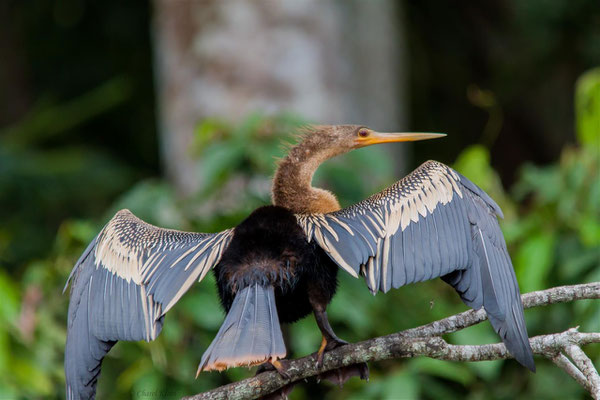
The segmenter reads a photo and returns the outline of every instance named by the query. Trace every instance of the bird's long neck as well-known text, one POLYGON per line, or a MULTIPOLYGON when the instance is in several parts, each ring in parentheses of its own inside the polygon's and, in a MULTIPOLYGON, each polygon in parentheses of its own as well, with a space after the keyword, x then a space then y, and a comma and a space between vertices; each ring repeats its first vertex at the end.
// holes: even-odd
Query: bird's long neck
POLYGON ((307 135, 303 141, 291 149, 287 156, 281 161, 275 174, 273 181, 272 196, 274 205, 286 207, 295 213, 326 213, 339 210, 340 206, 335 196, 327 190, 312 187, 312 178, 319 165, 328 159, 345 152, 330 146, 326 146, 317 131, 307 135))

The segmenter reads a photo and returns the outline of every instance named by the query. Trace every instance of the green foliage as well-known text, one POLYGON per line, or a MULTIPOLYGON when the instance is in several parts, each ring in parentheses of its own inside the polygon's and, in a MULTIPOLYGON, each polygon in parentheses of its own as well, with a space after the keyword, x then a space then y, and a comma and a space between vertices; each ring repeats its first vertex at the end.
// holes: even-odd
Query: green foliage
POLYGON ((53 104, 46 101, 41 102, 26 116, 16 125, 0 130, 0 134, 7 145, 22 147, 30 146, 52 138, 58 134, 62 134, 82 124, 116 106, 124 102, 131 94, 131 84, 123 77, 118 77, 105 82, 93 90, 81 96, 63 104, 53 104))
POLYGON ((591 147, 595 147, 596 151, 600 151, 600 67, 589 71, 579 78, 576 87, 575 100, 577 136, 581 144, 591 147))
POLYGON ((67 102, 58 104, 48 101, 42 101, 17 124, 0 129, 0 222, 0 260, 6 268, 12 269, 24 262, 47 254, 55 234, 55 229, 65 217, 80 215, 90 211, 101 212, 110 204, 110 200, 134 183, 133 170, 103 151, 84 145, 67 144, 62 146, 50 145, 70 130, 80 127, 90 120, 123 103, 129 97, 131 89, 128 81, 123 78, 113 78, 86 94, 67 102))

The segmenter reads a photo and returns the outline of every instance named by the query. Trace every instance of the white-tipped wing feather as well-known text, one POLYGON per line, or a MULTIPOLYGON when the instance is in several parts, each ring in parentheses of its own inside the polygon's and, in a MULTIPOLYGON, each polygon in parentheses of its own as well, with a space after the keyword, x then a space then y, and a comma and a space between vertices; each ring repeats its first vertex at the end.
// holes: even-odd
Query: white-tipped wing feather
POLYGON ((67 385, 67 395, 68 399, 87 398, 95 394, 95 384, 102 359, 117 340, 154 340, 161 331, 164 315, 196 281, 201 280, 212 267, 217 264, 232 236, 233 229, 213 234, 191 233, 155 227, 142 221, 127 210, 120 210, 107 224, 84 252, 71 273, 69 280, 71 284, 65 366, 67 385))
POLYGON ((379 290, 384 292, 407 284, 440 277, 453 286, 467 305, 477 309, 484 306, 494 327, 515 357, 530 369, 534 367, 524 322, 522 305, 515 275, 497 219, 503 213, 489 196, 463 176, 441 163, 428 161, 397 183, 361 202, 333 213, 298 215, 298 220, 309 240, 314 240, 342 268, 355 277, 362 275, 373 294, 379 290))

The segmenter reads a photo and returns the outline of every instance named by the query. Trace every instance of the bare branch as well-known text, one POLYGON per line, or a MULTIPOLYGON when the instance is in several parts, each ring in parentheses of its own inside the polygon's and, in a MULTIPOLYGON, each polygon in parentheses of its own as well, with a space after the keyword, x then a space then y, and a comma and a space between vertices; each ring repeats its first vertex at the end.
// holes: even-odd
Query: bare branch
MULTIPOLYGON (((186 398, 190 400, 213 399, 252 399, 272 393, 292 382, 316 376, 328 371, 358 363, 396 358, 407 358, 422 356, 451 361, 479 361, 512 358, 502 343, 485 345, 461 346, 449 344, 438 336, 460 330, 488 319, 484 310, 475 311, 471 310, 419 327, 373 339, 340 347, 326 353, 322 369, 317 369, 313 355, 289 361, 289 370, 290 380, 285 380, 276 372, 265 372, 253 377, 186 398)), ((597 398, 598 394, 593 392, 598 390, 597 373, 589 359, 578 346, 593 343, 600 343, 600 333, 582 333, 573 328, 564 332, 534 337, 529 339, 534 353, 545 356, 564 369, 597 398), (572 357, 579 369, 562 354, 568 347, 572 357)), ((524 307, 528 308, 583 299, 600 299, 600 282, 587 284, 558 287, 526 294, 522 296, 524 307)))
POLYGON ((588 389, 595 399, 600 399, 600 377, 589 357, 580 349, 578 341, 575 341, 572 345, 565 347, 565 351, 579 369, 587 379, 587 383, 589 384, 588 389))
POLYGON ((589 391, 591 391, 588 382, 586 378, 583 374, 563 353, 558 352, 553 357, 548 357, 551 361, 564 370, 578 382, 578 383, 589 391))
MULTIPOLYGON (((567 302, 584 299, 600 299, 600 282, 592 282, 594 283, 555 287, 550 289, 523 294, 522 299, 525 309, 534 307, 567 302)), ((484 309, 478 310, 471 310, 458 314, 418 327, 406 330, 401 333, 405 336, 410 337, 437 336, 458 331, 481 322, 487 319, 487 315, 484 309)))

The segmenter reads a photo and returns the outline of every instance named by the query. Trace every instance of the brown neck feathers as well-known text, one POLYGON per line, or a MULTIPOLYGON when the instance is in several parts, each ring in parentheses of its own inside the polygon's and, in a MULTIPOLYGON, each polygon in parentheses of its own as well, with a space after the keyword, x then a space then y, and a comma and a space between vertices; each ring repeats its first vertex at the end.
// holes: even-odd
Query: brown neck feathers
POLYGON ((274 205, 285 207, 296 213, 326 213, 339 210, 340 206, 335 196, 330 192, 323 189, 312 187, 311 183, 314 173, 320 164, 328 159, 346 151, 334 147, 327 143, 327 135, 322 135, 316 130, 307 135, 304 140, 290 150, 288 154, 280 163, 273 179, 272 198, 274 205))

